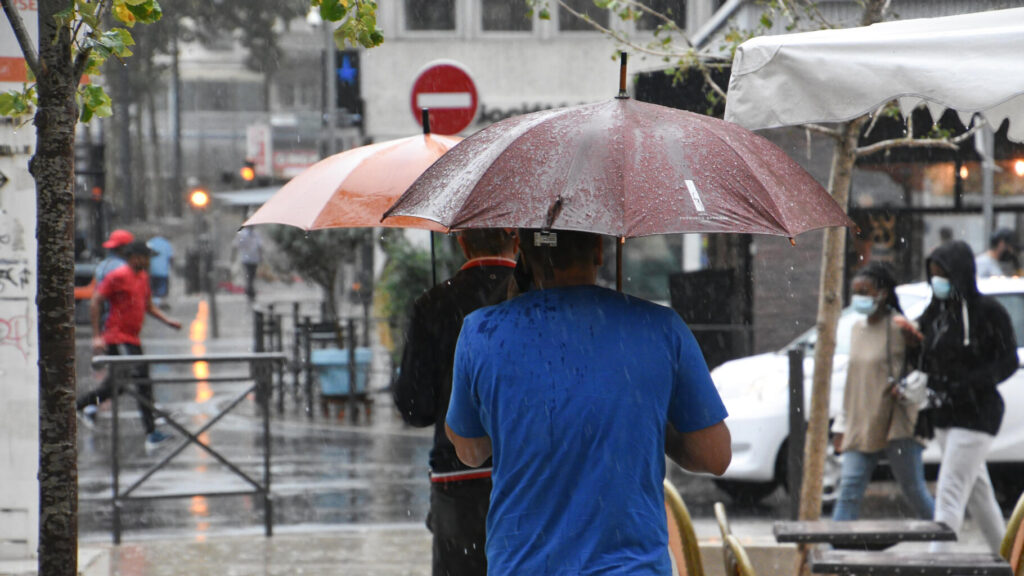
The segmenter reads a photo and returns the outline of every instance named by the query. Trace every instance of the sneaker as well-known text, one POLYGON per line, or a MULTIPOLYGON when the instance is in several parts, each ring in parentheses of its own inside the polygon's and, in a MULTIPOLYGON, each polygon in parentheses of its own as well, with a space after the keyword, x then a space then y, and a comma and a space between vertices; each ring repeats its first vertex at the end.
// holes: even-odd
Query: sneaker
POLYGON ((96 419, 97 407, 93 405, 89 405, 77 412, 77 415, 80 423, 88 430, 94 430, 96 425, 96 419))
POLYGON ((165 441, 171 438, 171 436, 160 431, 156 430, 146 436, 145 447, 147 453, 156 449, 165 441))

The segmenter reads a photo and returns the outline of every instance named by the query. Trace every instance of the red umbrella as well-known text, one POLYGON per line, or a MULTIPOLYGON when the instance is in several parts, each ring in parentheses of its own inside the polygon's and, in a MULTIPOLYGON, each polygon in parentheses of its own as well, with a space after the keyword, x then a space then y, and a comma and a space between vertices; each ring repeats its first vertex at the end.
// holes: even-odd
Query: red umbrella
POLYGON ((285 224, 308 230, 337 228, 386 226, 444 231, 445 227, 428 220, 399 216, 381 224, 382 214, 425 169, 462 139, 427 133, 420 135, 354 148, 321 160, 292 179, 259 208, 242 226, 268 223, 285 224))
POLYGON ((538 112, 500 121, 466 139, 429 168, 385 214, 385 224, 400 216, 425 218, 440 223, 448 229, 514 227, 547 228, 594 232, 623 238, 656 234, 725 232, 771 234, 791 237, 821 227, 853 225, 842 209, 806 171, 773 143, 735 124, 702 115, 633 100, 624 95, 624 74, 619 97, 605 102, 538 112))

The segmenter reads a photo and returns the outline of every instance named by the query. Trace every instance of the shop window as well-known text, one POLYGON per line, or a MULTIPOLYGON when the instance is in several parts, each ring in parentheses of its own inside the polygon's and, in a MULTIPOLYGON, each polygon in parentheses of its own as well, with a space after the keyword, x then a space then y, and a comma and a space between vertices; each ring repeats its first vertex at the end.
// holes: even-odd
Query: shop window
MULTIPOLYGON (((686 0, 645 0, 644 4, 654 11, 666 16, 675 22, 676 26, 681 30, 686 30, 686 0)), ((663 19, 659 18, 645 12, 636 22, 636 29, 639 31, 654 31, 661 25, 665 23, 663 19)))
POLYGON ((532 30, 532 19, 528 14, 529 8, 524 0, 481 0, 481 30, 486 31, 508 31, 519 32, 532 30))
MULTIPOLYGON (((609 28, 609 12, 596 6, 592 0, 565 0, 565 4, 571 7, 577 13, 587 15, 595 23, 605 28, 609 28)), ((594 31, 593 26, 588 22, 575 16, 564 7, 559 5, 559 30, 564 31, 594 31)))
POLYGON ((454 31, 456 27, 456 0, 405 0, 405 29, 409 31, 454 31))

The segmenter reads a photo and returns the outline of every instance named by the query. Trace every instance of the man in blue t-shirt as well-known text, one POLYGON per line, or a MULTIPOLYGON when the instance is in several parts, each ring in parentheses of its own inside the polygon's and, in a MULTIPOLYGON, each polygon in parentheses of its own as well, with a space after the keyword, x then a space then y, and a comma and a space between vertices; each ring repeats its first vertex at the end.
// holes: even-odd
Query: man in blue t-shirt
POLYGON ((462 462, 476 467, 493 454, 491 506, 487 521, 487 555, 490 574, 580 574, 667 575, 671 570, 662 483, 665 476, 665 454, 687 470, 722 475, 731 460, 730 435, 724 421, 727 413, 713 385, 700 350, 691 332, 673 310, 593 285, 602 259, 601 236, 578 232, 520 230, 520 249, 535 288, 501 305, 481 309, 466 317, 457 346, 447 431, 462 462))

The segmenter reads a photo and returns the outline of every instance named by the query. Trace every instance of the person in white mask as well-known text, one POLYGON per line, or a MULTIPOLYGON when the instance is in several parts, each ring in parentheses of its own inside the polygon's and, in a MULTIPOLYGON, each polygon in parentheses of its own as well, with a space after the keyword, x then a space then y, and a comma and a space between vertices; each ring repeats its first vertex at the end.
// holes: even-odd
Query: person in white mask
MULTIPOLYGON (((967 509, 978 525, 990 548, 997 553, 1005 530, 1005 524, 993 490, 986 466, 986 456, 1003 419, 1004 403, 997 386, 1018 369, 1017 344, 1010 317, 1002 306, 993 298, 980 294, 975 279, 975 259, 970 247, 961 240, 936 248, 926 260, 928 278, 933 290, 933 299, 917 322, 923 333, 921 368, 928 376, 928 386, 934 391, 937 405, 934 409, 935 437, 942 451, 934 519, 946 523, 959 534, 967 509)), ((945 550, 950 543, 934 543, 933 550, 945 550)))
POLYGON ((926 486, 921 455, 924 446, 914 437, 918 408, 916 403, 902 399, 897 381, 906 369, 906 350, 917 347, 922 335, 903 314, 895 293, 896 282, 890 268, 879 261, 870 261, 855 274, 851 283, 852 307, 863 316, 852 326, 848 369, 842 410, 832 426, 835 451, 843 454, 839 496, 832 514, 834 520, 854 520, 858 518, 861 501, 874 469, 881 458, 886 458, 905 498, 917 517, 928 520, 933 517, 934 501, 926 486))

